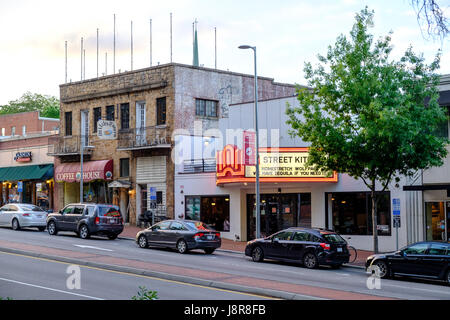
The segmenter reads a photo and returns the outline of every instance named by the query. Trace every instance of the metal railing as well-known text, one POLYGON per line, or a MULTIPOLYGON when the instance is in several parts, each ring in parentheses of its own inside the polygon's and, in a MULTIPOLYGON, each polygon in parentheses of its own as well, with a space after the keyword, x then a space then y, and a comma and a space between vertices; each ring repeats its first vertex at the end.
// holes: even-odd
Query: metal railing
POLYGON ((168 133, 167 129, 164 127, 153 126, 153 127, 136 128, 128 129, 123 129, 118 132, 118 149, 139 149, 159 147, 170 147, 171 143, 170 135, 168 133))
POLYGON ((216 160, 214 159, 200 159, 198 160, 185 160, 183 163, 183 173, 200 173, 215 172, 216 170, 216 160))
MULTIPOLYGON (((73 135, 75 136, 63 136, 51 137, 48 139, 49 143, 49 147, 48 152, 49 155, 61 155, 80 154, 81 139, 84 139, 84 145, 88 147, 93 137, 87 136, 73 135)), ((88 154, 92 152, 92 151, 86 148, 83 153, 88 154)))

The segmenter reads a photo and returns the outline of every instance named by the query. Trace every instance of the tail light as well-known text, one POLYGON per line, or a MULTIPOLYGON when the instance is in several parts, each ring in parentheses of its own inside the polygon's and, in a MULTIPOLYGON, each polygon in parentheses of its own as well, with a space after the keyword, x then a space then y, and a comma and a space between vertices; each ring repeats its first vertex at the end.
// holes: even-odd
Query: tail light
POLYGON ((24 213, 23 216, 28 217, 31 215, 28 213, 24 213))
POLYGON ((97 217, 95 219, 95 224, 100 224, 100 219, 101 218, 97 217))
POLYGON ((324 243, 320 243, 320 246, 325 250, 329 250, 331 249, 330 244, 324 243))
POLYGON ((216 238, 220 238, 220 233, 217 233, 215 234, 216 238))
POLYGON ((203 234, 205 233, 196 233, 194 236, 195 239, 198 240, 205 235, 203 234))

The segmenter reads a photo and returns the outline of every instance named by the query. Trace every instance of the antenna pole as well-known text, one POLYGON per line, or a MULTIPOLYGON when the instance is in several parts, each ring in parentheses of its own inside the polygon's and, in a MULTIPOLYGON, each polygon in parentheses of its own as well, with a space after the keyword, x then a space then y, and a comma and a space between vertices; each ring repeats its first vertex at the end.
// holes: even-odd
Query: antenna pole
POLYGON ((152 65, 152 19, 150 19, 150 68, 152 65))
POLYGON ((113 74, 115 74, 115 64, 116 48, 116 16, 114 13, 114 23, 113 34, 114 32, 113 41, 113 74))
POLYGON ((99 30, 97 27, 97 79, 99 75, 99 30))
POLYGON ((67 41, 65 41, 65 83, 67 83, 67 41))
POLYGON ((133 21, 131 21, 131 72, 133 69, 133 21))
POLYGON ((170 61, 172 64, 172 13, 170 13, 170 61))
POLYGON ((81 39, 81 82, 83 79, 83 36, 81 39))

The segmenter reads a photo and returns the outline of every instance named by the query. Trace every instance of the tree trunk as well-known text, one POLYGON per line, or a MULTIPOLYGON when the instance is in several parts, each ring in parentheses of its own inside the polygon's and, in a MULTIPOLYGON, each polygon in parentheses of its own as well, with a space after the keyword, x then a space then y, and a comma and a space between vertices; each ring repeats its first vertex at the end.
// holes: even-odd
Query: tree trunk
POLYGON ((372 198, 372 215, 373 235, 373 250, 376 255, 378 252, 378 241, 377 222, 377 205, 375 191, 375 181, 373 181, 372 184, 372 188, 371 192, 372 198))

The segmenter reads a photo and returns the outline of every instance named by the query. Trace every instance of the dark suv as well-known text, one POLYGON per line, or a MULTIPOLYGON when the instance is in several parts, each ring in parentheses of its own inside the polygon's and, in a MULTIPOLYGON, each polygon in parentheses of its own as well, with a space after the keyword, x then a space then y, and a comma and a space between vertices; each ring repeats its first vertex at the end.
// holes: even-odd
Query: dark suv
POLYGON ((123 231, 124 227, 122 216, 119 207, 106 204, 84 203, 80 203, 76 204, 69 204, 57 213, 49 214, 47 218, 47 230, 50 235, 55 235, 60 231, 72 231, 77 233, 81 238, 85 239, 90 237, 90 235, 105 235, 111 240, 116 238, 123 231))
POLYGON ((311 269, 316 268, 320 265, 329 265, 338 268, 343 264, 349 262, 350 255, 347 246, 347 242, 339 235, 335 232, 321 229, 293 228, 288 228, 263 239, 258 239, 248 242, 245 251, 245 255, 252 257, 253 261, 258 262, 263 261, 265 258, 270 259, 288 261, 300 262, 306 267, 311 269))

